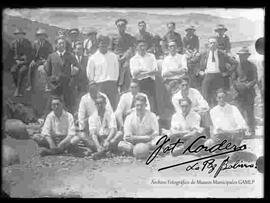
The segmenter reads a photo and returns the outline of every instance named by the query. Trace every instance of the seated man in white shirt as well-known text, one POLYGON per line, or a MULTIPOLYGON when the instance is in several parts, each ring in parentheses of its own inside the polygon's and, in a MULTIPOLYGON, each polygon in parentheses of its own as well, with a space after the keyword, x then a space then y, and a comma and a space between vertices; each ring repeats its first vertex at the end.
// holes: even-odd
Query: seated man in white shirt
POLYGON ((130 69, 133 80, 134 79, 140 80, 139 81, 140 90, 145 93, 148 97, 150 101, 151 107, 151 111, 157 114, 158 114, 157 104, 156 97, 155 75, 158 71, 157 66, 157 62, 154 55, 146 52, 146 41, 143 39, 138 39, 137 42, 137 53, 130 60, 130 69))
POLYGON ((190 88, 190 80, 188 76, 185 76, 179 80, 180 86, 180 87, 179 91, 172 96, 172 102, 176 112, 181 111, 181 109, 179 103, 179 99, 181 99, 185 97, 189 97, 192 102, 192 107, 191 105, 192 110, 198 113, 203 113, 208 111, 209 109, 209 107, 207 101, 206 101, 198 90, 194 88, 190 88))
POLYGON ((88 121, 89 125, 89 132, 95 146, 95 151, 97 151, 98 152, 94 154, 94 158, 97 158, 103 155, 108 151, 112 151, 117 149, 117 146, 119 142, 123 137, 123 133, 119 132, 117 134, 117 128, 115 116, 113 112, 107 109, 106 108, 106 98, 102 95, 98 95, 96 99, 95 103, 97 107, 97 111, 96 111, 90 116, 88 121))
POLYGON ((32 138, 42 147, 46 147, 40 152, 40 156, 53 155, 64 153, 65 150, 70 149, 71 145, 71 140, 75 135, 75 128, 73 116, 68 112, 63 109, 63 102, 61 97, 54 96, 51 101, 51 106, 52 110, 47 116, 42 129, 41 135, 36 135, 32 138))
POLYGON ((210 117, 212 121, 213 125, 213 133, 210 139, 206 141, 205 146, 209 146, 220 143, 225 139, 238 147, 243 139, 245 131, 248 129, 247 125, 243 117, 237 107, 233 105, 226 103, 225 99, 226 95, 224 90, 223 89, 219 89, 218 91, 217 89, 217 99, 218 105, 211 109, 210 112, 210 117))
POLYGON ((148 143, 150 148, 150 149, 154 147, 156 143, 156 141, 160 138, 159 135, 159 127, 158 120, 155 114, 150 111, 146 109, 146 97, 142 95, 137 95, 135 104, 136 110, 129 114, 126 119, 124 125, 124 140, 119 142, 118 146, 119 150, 125 152, 129 154, 131 154, 134 146, 139 143, 148 143))
POLYGON ((100 95, 104 96, 106 99, 106 109, 109 111, 113 112, 110 102, 107 96, 98 90, 97 85, 94 81, 90 81, 89 86, 89 92, 83 96, 82 97, 79 105, 78 116, 78 132, 74 138, 72 140, 73 143, 77 143, 80 141, 84 142, 88 147, 89 147, 90 151, 93 145, 92 139, 90 139, 89 132, 88 120, 89 118, 97 109, 95 102, 96 98, 100 95))
MULTIPOLYGON (((172 116, 170 133, 170 138, 172 142, 177 141, 177 139, 182 138, 180 139, 184 141, 184 144, 174 149, 172 155, 178 155, 181 153, 185 146, 187 146, 196 140, 194 139, 203 133, 204 129, 200 126, 201 120, 201 116, 192 109, 192 104, 191 100, 187 97, 186 97, 179 99, 179 103, 181 110, 182 111, 178 111, 172 116)), ((199 141, 198 144, 200 144, 199 141)))
POLYGON ((139 85, 137 80, 133 79, 130 84, 130 91, 122 94, 119 101, 117 108, 115 112, 116 120, 117 120, 118 128, 121 131, 123 131, 124 123, 125 119, 135 108, 135 99, 136 95, 140 94, 146 97, 147 102, 146 103, 146 109, 150 111, 150 103, 149 103, 147 95, 143 93, 139 92, 139 85))
POLYGON ((176 80, 181 78, 182 76, 186 75, 188 70, 187 65, 187 61, 185 55, 179 54, 177 53, 177 49, 176 42, 173 40, 171 40, 168 44, 169 51, 169 55, 165 57, 162 63, 162 72, 161 74, 165 82, 165 85, 168 91, 170 90, 170 86, 169 85, 172 80, 176 80))

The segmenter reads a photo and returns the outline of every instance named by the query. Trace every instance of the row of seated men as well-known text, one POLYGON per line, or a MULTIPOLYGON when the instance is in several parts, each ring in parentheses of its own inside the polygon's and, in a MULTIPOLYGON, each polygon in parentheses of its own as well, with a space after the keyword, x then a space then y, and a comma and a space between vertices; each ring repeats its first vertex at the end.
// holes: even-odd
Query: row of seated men
MULTIPOLYGON (((116 111, 113 111, 108 97, 97 89, 97 84, 93 81, 89 83, 89 93, 85 94, 81 99, 79 110, 79 119, 77 124, 72 115, 64 109, 62 98, 57 96, 53 97, 51 101, 52 110, 47 116, 43 126, 41 134, 35 135, 34 139, 44 148, 41 152, 41 156, 59 154, 67 152, 72 153, 76 151, 78 142, 83 142, 88 148, 87 155, 93 154, 93 157, 98 158, 104 156, 108 152, 116 153, 120 152, 131 155, 135 145, 139 143, 146 143, 150 149, 154 149, 158 140, 161 138, 161 130, 159 126, 158 118, 155 113, 151 112, 147 95, 139 91, 138 81, 132 80, 130 88, 131 91, 122 95, 116 111)), ((216 93, 217 105, 210 110, 208 124, 202 123, 205 118, 204 113, 209 110, 207 101, 196 103, 197 98, 190 98, 184 95, 180 98, 175 99, 176 111, 172 117, 170 129, 167 133, 171 141, 181 138, 185 144, 177 146, 173 152, 173 155, 179 155, 187 145, 200 135, 206 135, 205 129, 210 126, 211 132, 203 142, 206 145, 211 146, 226 140, 236 145, 240 144, 248 128, 244 119, 237 107, 226 102, 226 92, 220 88, 216 93)), ((180 86, 184 84, 188 86, 189 78, 187 77, 180 80, 180 86)), ((204 100, 201 96, 199 99, 204 100)))

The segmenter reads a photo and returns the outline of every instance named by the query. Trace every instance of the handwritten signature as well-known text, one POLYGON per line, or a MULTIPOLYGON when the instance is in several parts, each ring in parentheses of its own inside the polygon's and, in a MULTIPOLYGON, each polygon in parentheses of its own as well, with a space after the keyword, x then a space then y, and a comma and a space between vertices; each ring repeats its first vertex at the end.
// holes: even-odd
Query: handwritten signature
MULTIPOLYGON (((221 171, 229 169, 244 168, 248 168, 257 167, 253 164, 244 164, 240 162, 240 160, 236 161, 233 165, 228 163, 230 157, 228 155, 218 167, 213 157, 215 157, 239 151, 243 151, 247 148, 245 144, 240 146, 237 146, 227 141, 226 139, 221 142, 210 147, 208 147, 202 144, 195 147, 195 143, 196 144, 203 139, 207 138, 204 136, 200 136, 193 141, 183 152, 183 154, 188 153, 192 154, 193 153, 198 153, 203 151, 215 154, 196 159, 171 165, 157 169, 160 171, 182 165, 194 163, 186 167, 186 171, 196 170, 199 171, 199 170, 203 171, 207 169, 209 174, 213 172, 217 167, 217 169, 214 175, 214 178, 218 176, 221 171), (199 161, 205 160, 201 166, 199 166, 199 161), (218 150, 221 153, 217 153, 218 150)), ((156 157, 160 152, 165 153, 170 151, 172 153, 175 148, 178 144, 184 144, 180 137, 175 143, 170 143, 170 139, 166 134, 157 141, 156 145, 158 145, 156 149, 152 152, 146 161, 146 165, 149 165, 156 157)))

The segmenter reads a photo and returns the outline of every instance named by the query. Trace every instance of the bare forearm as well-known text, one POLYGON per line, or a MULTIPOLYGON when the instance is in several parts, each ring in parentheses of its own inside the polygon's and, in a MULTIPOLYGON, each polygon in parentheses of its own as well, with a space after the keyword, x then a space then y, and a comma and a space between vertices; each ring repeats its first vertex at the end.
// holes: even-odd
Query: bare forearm
POLYGON ((114 136, 116 132, 116 130, 114 127, 113 129, 111 129, 108 137, 107 138, 108 143, 114 136))
POLYGON ((96 134, 93 134, 92 137, 94 142, 97 147, 101 147, 100 143, 99 142, 96 134))
POLYGON ((51 148, 55 148, 56 146, 56 145, 52 138, 50 137, 52 136, 46 136, 45 138, 49 144, 50 149, 51 148))

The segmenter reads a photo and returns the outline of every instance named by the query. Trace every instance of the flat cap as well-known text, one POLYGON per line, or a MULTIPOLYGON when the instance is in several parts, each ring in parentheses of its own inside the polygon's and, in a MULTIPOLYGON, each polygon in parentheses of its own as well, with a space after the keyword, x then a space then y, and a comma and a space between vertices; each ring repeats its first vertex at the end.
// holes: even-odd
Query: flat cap
POLYGON ((224 30, 227 31, 228 29, 224 26, 226 25, 221 24, 217 25, 217 27, 215 29, 216 32, 220 30, 224 30))

